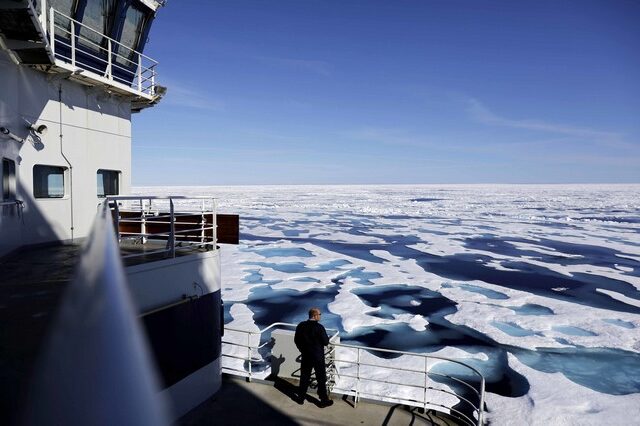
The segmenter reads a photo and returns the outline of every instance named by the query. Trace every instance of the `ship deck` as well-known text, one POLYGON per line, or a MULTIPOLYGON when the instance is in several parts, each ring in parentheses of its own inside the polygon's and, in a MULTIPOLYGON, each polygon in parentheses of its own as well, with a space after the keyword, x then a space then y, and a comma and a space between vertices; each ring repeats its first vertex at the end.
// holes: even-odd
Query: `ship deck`
MULTIPOLYGON (((49 325, 54 318, 63 293, 72 278, 82 250, 82 244, 66 244, 30 247, 17 250, 0 258, 0 395, 0 424, 11 424, 27 391, 35 363, 42 347, 49 325)), ((125 267, 164 259, 165 255, 161 253, 149 253, 158 249, 160 245, 125 244, 122 248, 122 255, 135 254, 140 255, 124 259, 125 267)), ((201 250, 197 248, 175 252, 177 256, 189 255, 201 250)))
POLYGON ((422 412, 419 408, 400 405, 390 405, 368 401, 361 401, 354 407, 351 398, 339 398, 334 394, 334 405, 323 409, 316 405, 318 401, 310 390, 304 405, 298 405, 293 399, 295 386, 283 380, 275 382, 248 382, 244 379, 225 375, 219 392, 176 422, 175 426, 230 425, 276 425, 280 426, 293 425, 325 425, 329 426, 348 425, 435 425, 439 426, 459 424, 444 414, 432 411, 422 412))

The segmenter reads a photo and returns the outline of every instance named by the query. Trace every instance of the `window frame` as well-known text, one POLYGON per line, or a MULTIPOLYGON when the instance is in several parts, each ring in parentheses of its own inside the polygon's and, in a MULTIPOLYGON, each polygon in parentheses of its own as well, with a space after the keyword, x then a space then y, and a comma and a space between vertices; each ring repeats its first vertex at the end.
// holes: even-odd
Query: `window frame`
POLYGON ((17 199, 17 183, 16 164, 15 160, 6 157, 2 157, 1 165, 2 167, 2 175, 0 183, 2 200, 5 201, 13 201, 17 199), (6 174, 8 170, 9 174, 6 174))
MULTIPOLYGON (((122 171, 113 169, 97 169, 96 173, 96 177, 100 176, 101 172, 106 172, 115 174, 116 182, 116 194, 109 193, 105 190, 104 183, 104 176, 102 181, 103 187, 102 185, 103 194, 101 195, 99 191, 100 187, 98 185, 96 188, 96 194, 99 199, 103 199, 109 196, 115 196, 120 195, 121 187, 121 179, 122 171)), ((98 183, 96 180, 96 186, 98 183)))
POLYGON ((33 171, 32 175, 33 179, 33 194, 34 198, 38 200, 57 199, 63 199, 67 198, 68 190, 68 167, 56 165, 44 164, 35 164, 33 167, 33 171), (51 189, 48 185, 48 179, 46 188, 47 192, 47 195, 43 196, 41 192, 37 190, 39 182, 36 175, 36 168, 45 168, 60 169, 62 172, 62 194, 58 196, 57 194, 52 196, 50 191, 51 189))

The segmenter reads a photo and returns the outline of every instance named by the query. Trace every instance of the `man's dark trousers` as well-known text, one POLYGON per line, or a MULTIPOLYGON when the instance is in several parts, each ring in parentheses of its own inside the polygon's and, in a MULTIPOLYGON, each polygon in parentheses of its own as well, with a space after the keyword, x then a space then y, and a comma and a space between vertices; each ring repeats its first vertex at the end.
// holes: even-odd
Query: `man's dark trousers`
POLYGON ((325 401, 328 400, 328 396, 326 386, 326 369, 324 357, 319 359, 315 357, 303 354, 302 353, 301 363, 300 395, 305 395, 307 391, 310 382, 311 370, 313 369, 315 372, 318 385, 318 395, 321 401, 325 401))

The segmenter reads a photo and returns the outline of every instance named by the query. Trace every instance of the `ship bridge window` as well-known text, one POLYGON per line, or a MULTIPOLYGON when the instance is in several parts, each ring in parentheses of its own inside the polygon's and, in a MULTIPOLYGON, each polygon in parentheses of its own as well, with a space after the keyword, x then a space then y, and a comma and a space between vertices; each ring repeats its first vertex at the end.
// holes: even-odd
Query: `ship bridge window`
POLYGON ((14 200, 16 197, 16 175, 15 162, 9 159, 3 158, 2 161, 2 200, 14 200))
POLYGON ((120 171, 110 170, 101 170, 103 169, 97 171, 97 197, 104 197, 112 195, 119 195, 119 181, 120 171))
POLYGON ((116 62, 128 67, 137 64, 137 59, 134 52, 138 47, 145 22, 145 13, 137 8, 133 4, 127 8, 120 41, 124 47, 120 47, 118 54, 116 57, 116 62))
POLYGON ((81 27, 79 32, 80 36, 78 42, 86 47, 96 50, 101 50, 101 46, 105 43, 105 35, 110 33, 110 31, 115 10, 115 0, 87 0, 87 2, 82 19, 82 23, 88 27, 81 27))
POLYGON ((35 198, 60 198, 64 197, 65 191, 65 176, 66 168, 57 166, 35 165, 33 169, 33 185, 35 198))

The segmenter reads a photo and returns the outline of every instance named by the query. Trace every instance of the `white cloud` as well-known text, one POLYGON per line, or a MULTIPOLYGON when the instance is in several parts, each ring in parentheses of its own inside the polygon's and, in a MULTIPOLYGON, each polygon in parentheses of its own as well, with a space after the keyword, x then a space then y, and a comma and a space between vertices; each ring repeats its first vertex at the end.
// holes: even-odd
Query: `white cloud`
POLYGON ((225 103, 210 96, 212 95, 205 90, 198 90, 194 88, 173 82, 165 82, 168 87, 167 92, 162 101, 163 104, 172 105, 182 107, 213 111, 223 111, 225 108, 225 103))
POLYGON ((320 60, 289 58, 284 58, 260 56, 254 56, 255 59, 272 66, 288 68, 290 69, 306 71, 325 76, 332 74, 333 67, 330 63, 320 60))
POLYGON ((614 132, 601 131, 585 127, 580 127, 557 123, 551 123, 539 120, 529 119, 512 119, 500 116, 488 109, 483 103, 476 99, 472 98, 466 99, 467 107, 467 111, 473 120, 483 124, 546 132, 569 136, 587 138, 587 139, 610 142, 616 141, 620 142, 622 135, 614 132))

